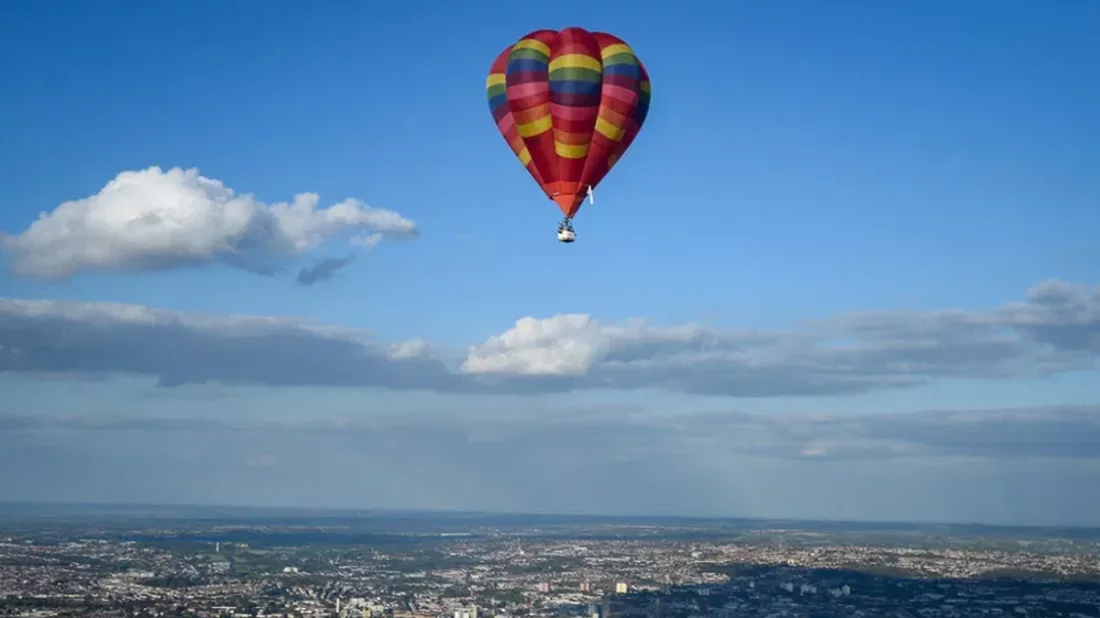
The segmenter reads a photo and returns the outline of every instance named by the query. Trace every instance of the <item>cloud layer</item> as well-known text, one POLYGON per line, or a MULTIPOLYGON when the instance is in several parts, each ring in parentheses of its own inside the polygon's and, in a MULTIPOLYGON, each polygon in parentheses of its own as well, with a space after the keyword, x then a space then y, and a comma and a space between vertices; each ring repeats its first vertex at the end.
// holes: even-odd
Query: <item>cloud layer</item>
POLYGON ((422 411, 358 406, 333 414, 315 392, 309 420, 277 420, 296 405, 276 395, 253 404, 266 408, 268 420, 249 420, 233 413, 244 401, 203 406, 205 416, 165 414, 157 402, 146 401, 129 414, 94 415, 79 409, 64 415, 0 416, 0 469, 19 470, 19 474, 0 475, 0 492, 15 499, 95 500, 486 509, 535 512, 662 513, 924 520, 1095 523, 1100 501, 1100 409, 1094 406, 862 415, 755 415, 732 410, 669 415, 630 406, 564 405, 529 400, 523 405, 461 402, 422 411))
POLYGON ((238 194, 218 180, 207 178, 192 169, 150 167, 146 170, 121 172, 94 196, 59 204, 52 212, 44 213, 26 230, 16 235, 0 236, 0 248, 10 256, 12 271, 25 277, 66 278, 82 272, 107 271, 137 272, 217 263, 263 272, 270 271, 284 259, 305 254, 341 234, 360 234, 357 244, 372 245, 383 236, 409 237, 418 233, 415 223, 390 210, 369 207, 352 198, 320 209, 318 194, 300 192, 291 203, 266 204, 250 194, 238 194))
POLYGON ((731 410, 661 414, 629 406, 538 406, 529 414, 517 414, 508 406, 462 407, 426 411, 379 412, 346 418, 320 416, 313 420, 274 419, 261 421, 229 418, 192 417, 0 415, 0 432, 33 431, 196 433, 296 434, 309 433, 323 438, 369 442, 407 439, 411 435, 433 433, 453 441, 449 448, 460 448, 462 443, 486 447, 509 445, 529 454, 551 446, 561 448, 556 439, 574 442, 570 450, 587 450, 623 461, 667 456, 680 458, 693 451, 794 460, 828 461, 940 457, 1004 459, 1100 460, 1100 406, 1043 406, 1001 409, 927 411, 885 414, 756 414, 731 410))
POLYGON ((753 397, 846 394, 920 385, 942 378, 992 379, 1045 376, 1064 371, 1093 368, 1100 351, 1100 289, 1050 280, 1031 289, 1026 300, 983 311, 878 311, 844 315, 783 332, 729 331, 694 325, 659 327, 639 321, 609 326, 583 314, 519 319, 513 328, 469 349, 465 356, 437 350, 422 340, 386 344, 367 337, 364 332, 289 318, 243 316, 213 317, 129 305, 0 299, 0 370, 37 373, 132 374, 155 376, 164 386, 215 381, 283 386, 363 386, 467 392, 546 392, 598 388, 623 389, 656 388, 682 392, 753 397))

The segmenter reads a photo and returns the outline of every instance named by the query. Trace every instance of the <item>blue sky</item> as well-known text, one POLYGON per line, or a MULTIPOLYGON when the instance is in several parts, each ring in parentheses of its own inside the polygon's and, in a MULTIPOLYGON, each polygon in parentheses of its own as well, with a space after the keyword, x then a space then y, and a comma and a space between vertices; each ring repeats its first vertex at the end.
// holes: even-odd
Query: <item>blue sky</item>
POLYGON ((0 495, 38 499, 97 499, 883 518, 964 519, 1096 523, 1081 513, 1100 512, 1100 405, 1100 242, 1100 46, 1094 35, 1100 7, 1090 2, 869 2, 649 3, 556 2, 535 13, 512 1, 451 7, 430 2, 297 4, 84 2, 11 4, 0 30, 0 118, 0 230, 6 232, 0 281, 0 443, 0 495), (522 170, 493 126, 484 97, 484 74, 503 46, 532 30, 572 25, 613 32, 631 44, 652 75, 654 103, 641 135, 576 219, 579 242, 565 247, 553 239, 559 213, 522 170), (234 245, 236 262, 209 248, 226 239, 226 207, 263 213, 303 192, 317 193, 319 210, 351 198, 391 214, 356 206, 354 222, 289 224, 262 252, 234 245), (38 215, 95 195, 96 214, 27 232, 38 215), (355 255, 328 280, 298 286, 299 270, 355 255), (236 191, 237 202, 202 201, 218 190, 172 168, 194 169, 236 191), (152 212, 158 216, 144 228, 110 226, 152 212), (133 191, 100 192, 123 172, 133 191), (302 424, 327 423, 323 440, 303 434, 302 424), (247 437, 230 440, 219 423, 239 423, 247 437), (601 494, 600 479, 621 479, 621 490, 601 494), (226 316, 283 316, 279 322, 226 316))

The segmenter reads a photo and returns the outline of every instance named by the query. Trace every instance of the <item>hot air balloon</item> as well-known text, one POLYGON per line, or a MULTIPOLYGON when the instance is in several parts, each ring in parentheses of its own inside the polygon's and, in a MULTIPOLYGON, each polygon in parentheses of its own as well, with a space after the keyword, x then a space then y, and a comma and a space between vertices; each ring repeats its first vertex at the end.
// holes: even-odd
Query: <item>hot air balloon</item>
POLYGON ((561 30, 535 30, 502 51, 493 63, 487 81, 488 104, 498 128, 516 156, 547 195, 565 215, 558 228, 558 240, 569 244, 577 238, 571 222, 586 197, 593 201, 593 190, 617 162, 640 132, 650 105, 650 82, 645 67, 628 44, 614 35, 572 27, 561 30))

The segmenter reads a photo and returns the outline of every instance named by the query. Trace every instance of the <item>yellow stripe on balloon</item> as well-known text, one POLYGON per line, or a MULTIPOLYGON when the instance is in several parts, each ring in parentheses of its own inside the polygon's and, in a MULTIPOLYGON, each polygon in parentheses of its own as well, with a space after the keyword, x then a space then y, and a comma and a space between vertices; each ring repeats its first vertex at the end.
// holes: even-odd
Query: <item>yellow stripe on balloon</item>
POLYGON ((492 73, 488 75, 486 85, 486 89, 496 85, 506 85, 506 73, 492 73))
POLYGON ((513 45, 513 51, 517 49, 529 49, 537 51, 549 57, 550 53, 550 49, 549 46, 535 39, 524 39, 513 45))
POLYGON ((521 124, 517 126, 519 134, 523 137, 533 137, 551 129, 552 125, 552 116, 547 115, 539 119, 525 124, 521 124))
POLYGON ((622 53, 628 53, 633 55, 632 49, 626 44, 618 43, 620 44, 613 44, 606 47, 601 50, 601 55, 603 59, 609 58, 611 56, 622 53))
POLYGON ((601 117, 598 117, 596 121, 595 128, 596 131, 610 140, 616 142, 620 140, 624 132, 621 128, 615 126, 601 117))
POLYGON ((602 63, 598 60, 590 56, 583 54, 566 54, 552 60, 549 65, 550 72, 564 68, 586 68, 598 72, 602 72, 602 63))
POLYGON ((560 157, 571 159, 579 159, 584 157, 587 155, 589 148, 589 144, 583 144, 571 145, 555 141, 555 151, 560 157))
POLYGON ((522 138, 517 136, 509 144, 515 155, 525 167, 531 161, 532 157, 522 138))

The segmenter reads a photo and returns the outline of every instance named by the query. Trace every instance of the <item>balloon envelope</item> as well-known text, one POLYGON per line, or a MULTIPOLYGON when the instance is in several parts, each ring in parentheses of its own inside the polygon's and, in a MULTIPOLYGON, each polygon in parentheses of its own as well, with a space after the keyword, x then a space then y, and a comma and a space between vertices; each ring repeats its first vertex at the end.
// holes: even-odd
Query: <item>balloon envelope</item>
POLYGON ((650 81, 644 66, 628 45, 614 35, 572 27, 560 31, 540 30, 530 33, 500 53, 492 65, 487 81, 489 106, 498 128, 516 156, 550 199, 554 200, 567 218, 575 216, 590 187, 594 188, 619 160, 638 134, 648 113, 650 98, 650 81))

